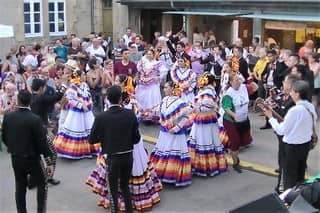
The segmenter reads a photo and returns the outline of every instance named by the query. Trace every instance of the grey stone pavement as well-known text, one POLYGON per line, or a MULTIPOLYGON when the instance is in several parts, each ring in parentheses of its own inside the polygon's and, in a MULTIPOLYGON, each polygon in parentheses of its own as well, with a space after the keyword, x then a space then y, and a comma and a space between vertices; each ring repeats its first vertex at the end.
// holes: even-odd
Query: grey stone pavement
MULTIPOLYGON (((193 177, 192 181, 192 185, 184 188, 176 188, 170 185, 164 185, 164 189, 160 194, 161 202, 153 208, 152 212, 160 213, 165 212, 226 212, 272 192, 276 182, 276 178, 271 176, 250 171, 244 170, 242 174, 237 173, 230 167, 226 173, 212 178, 207 178, 193 177)), ((61 184, 57 186, 50 186, 48 198, 48 213, 63 212, 108 212, 110 211, 96 206, 99 197, 91 191, 85 184, 86 179, 91 172, 95 167, 95 159, 90 159, 77 161, 61 159, 58 159, 56 177, 61 180, 61 184)), ((264 119, 256 114, 251 114, 251 121, 254 140, 251 146, 240 153, 240 159, 269 167, 276 168, 277 163, 277 142, 272 130, 258 130, 264 123, 264 119)), ((0 152, 0 212, 6 213, 15 212, 14 191, 14 182, 13 173, 9 156, 6 152, 0 152)), ((314 175, 320 172, 320 163, 319 144, 318 147, 310 152, 308 163, 308 174, 314 175)), ((27 192, 27 203, 29 212, 36 212, 36 190, 32 190, 27 192)), ((157 126, 145 126, 141 125, 142 134, 157 137, 159 131, 157 126)), ((151 152, 153 145, 145 143, 146 147, 151 152)))

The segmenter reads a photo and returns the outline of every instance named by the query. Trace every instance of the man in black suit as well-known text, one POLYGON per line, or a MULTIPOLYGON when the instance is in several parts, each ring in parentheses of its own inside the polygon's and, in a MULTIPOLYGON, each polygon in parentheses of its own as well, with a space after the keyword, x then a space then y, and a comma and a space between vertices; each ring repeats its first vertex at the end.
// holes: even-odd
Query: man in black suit
MULTIPOLYGON (((277 60, 277 54, 275 50, 269 50, 267 53, 268 61, 269 61, 261 75, 263 79, 262 79, 267 91, 270 91, 270 89, 276 87, 277 89, 281 89, 284 79, 287 74, 285 70, 283 69, 283 65, 278 61, 277 60)), ((260 127, 261 130, 267 129, 271 129, 272 128, 268 121, 266 117, 266 122, 264 126, 260 127)))
POLYGON ((130 110, 125 109, 120 105, 122 93, 120 86, 111 86, 107 92, 107 98, 111 104, 109 110, 98 115, 95 119, 89 138, 89 142, 92 144, 101 142, 102 149, 102 153, 107 155, 107 161, 106 159, 108 181, 110 186, 111 202, 111 212, 118 212, 118 181, 120 181, 120 186, 123 198, 124 197, 126 212, 133 212, 131 200, 131 193, 129 187, 129 180, 131 173, 133 161, 133 146, 140 141, 140 136, 137 119, 134 113, 130 110))
MULTIPOLYGON (((37 191, 38 213, 46 212, 47 188, 46 177, 44 169, 40 162, 41 161, 40 156, 42 154, 47 158, 52 157, 46 139, 46 132, 40 117, 32 113, 30 109, 31 95, 27 90, 21 90, 18 95, 18 109, 15 111, 4 115, 2 126, 2 140, 7 147, 10 154, 11 152, 12 164, 15 176, 16 190, 16 194, 15 192, 17 212, 22 213, 27 213, 26 204, 26 194, 27 180, 28 174, 36 179, 37 187, 37 191)), ((52 166, 48 165, 46 169, 49 174, 52 172, 52 166)))
POLYGON ((238 70, 233 70, 240 72, 244 78, 245 82, 247 82, 247 80, 249 77, 248 69, 248 65, 246 61, 243 56, 244 49, 241 47, 235 46, 233 49, 234 59, 232 60, 238 60, 239 68, 238 70))
POLYGON ((57 102, 62 98, 67 87, 66 86, 62 86, 55 94, 51 95, 46 94, 47 87, 46 82, 45 80, 35 78, 32 82, 32 87, 31 85, 32 93, 32 97, 31 108, 32 112, 38 115, 42 120, 44 124, 44 125, 48 125, 48 115, 50 110, 54 105, 57 102))
POLYGON ((271 83, 270 87, 274 87, 275 86, 279 89, 281 89, 283 80, 287 74, 283 68, 283 65, 278 61, 277 60, 277 54, 275 50, 269 50, 267 53, 268 61, 269 61, 263 73, 262 72, 262 76, 265 76, 264 81, 267 85, 271 83))
POLYGON ((176 59, 183 58, 184 60, 188 60, 190 66, 191 68, 191 56, 189 55, 184 51, 185 45, 183 42, 179 41, 176 45, 176 49, 175 49, 170 41, 171 40, 167 40, 167 42, 166 42, 169 49, 172 54, 172 62, 176 62, 178 60, 176 59))
MULTIPOLYGON (((63 96, 66 89, 66 86, 61 86, 60 90, 59 90, 53 95, 49 95, 45 93, 47 88, 46 81, 42 79, 37 79, 37 78, 32 81, 32 87, 31 85, 32 92, 31 111, 40 117, 47 130, 48 124, 48 116, 50 109, 50 108, 54 107, 54 104, 60 100, 63 96)), ((56 165, 57 153, 52 141, 49 136, 47 142, 52 153, 52 161, 53 169, 52 174, 48 179, 48 183, 52 184, 53 185, 57 185, 61 182, 58 180, 53 178, 54 173, 56 165)), ((33 188, 35 185, 34 181, 31 176, 29 183, 29 189, 33 188)))

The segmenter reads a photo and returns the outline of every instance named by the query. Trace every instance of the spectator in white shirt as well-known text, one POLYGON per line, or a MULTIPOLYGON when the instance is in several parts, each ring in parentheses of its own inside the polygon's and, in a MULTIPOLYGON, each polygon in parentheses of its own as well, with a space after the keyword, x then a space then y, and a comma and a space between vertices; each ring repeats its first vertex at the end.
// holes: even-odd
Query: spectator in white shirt
POLYGON ((27 65, 31 65, 33 69, 36 69, 38 66, 38 62, 37 58, 38 52, 33 48, 28 52, 27 56, 24 59, 22 63, 22 64, 25 68, 27 65))
POLYGON ((101 47, 101 43, 98 38, 94 38, 92 42, 93 42, 91 47, 90 45, 87 50, 88 54, 89 52, 90 58, 95 57, 100 65, 103 63, 104 59, 106 56, 106 54, 102 46, 101 47))
POLYGON ((126 33, 124 34, 122 38, 124 39, 126 46, 128 46, 131 41, 132 43, 132 31, 130 27, 127 27, 126 29, 126 33))
POLYGON ((284 121, 280 123, 274 118, 272 117, 272 113, 270 109, 264 109, 265 115, 269 118, 269 122, 278 135, 283 135, 284 148, 283 171, 284 190, 294 187, 296 184, 304 182, 305 172, 308 153, 311 145, 311 138, 313 131, 313 125, 317 118, 314 106, 309 101, 311 97, 309 85, 306 81, 298 80, 293 85, 290 95, 296 105, 289 109, 288 113, 284 116, 284 121))
POLYGON ((243 42, 241 38, 237 38, 239 39, 236 39, 235 44, 236 47, 242 47, 243 49, 243 58, 245 58, 246 59, 248 55, 248 50, 247 52, 246 48, 243 47, 243 42))

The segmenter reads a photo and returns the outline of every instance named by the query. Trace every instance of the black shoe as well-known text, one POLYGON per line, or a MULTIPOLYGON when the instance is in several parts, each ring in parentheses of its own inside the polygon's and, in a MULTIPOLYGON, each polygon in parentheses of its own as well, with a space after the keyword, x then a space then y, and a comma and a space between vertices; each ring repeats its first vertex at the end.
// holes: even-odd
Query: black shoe
POLYGON ((260 130, 270 129, 273 128, 269 125, 264 125, 266 126, 260 127, 260 130))
POLYGON ((234 166, 233 164, 233 169, 239 173, 242 173, 242 171, 239 164, 235 164, 234 166))
POLYGON ((48 179, 48 183, 53 184, 51 185, 56 185, 60 184, 60 181, 56 179, 50 178, 52 179, 48 179))
POLYGON ((240 160, 238 156, 237 157, 237 165, 241 164, 240 163, 240 160))

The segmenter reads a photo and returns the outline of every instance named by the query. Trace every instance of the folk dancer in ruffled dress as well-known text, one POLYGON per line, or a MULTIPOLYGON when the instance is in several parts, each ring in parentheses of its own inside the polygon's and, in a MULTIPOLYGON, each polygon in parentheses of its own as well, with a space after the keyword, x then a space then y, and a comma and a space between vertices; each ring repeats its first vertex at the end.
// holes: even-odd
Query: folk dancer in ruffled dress
POLYGON ((190 66, 187 60, 182 58, 179 58, 175 64, 173 66, 170 73, 172 81, 177 85, 183 90, 181 98, 186 102, 191 105, 193 104, 194 100, 194 90, 196 86, 196 74, 188 67, 190 66))
POLYGON ((207 72, 206 71, 198 80, 199 91, 195 98, 194 108, 195 112, 194 119, 190 134, 190 140, 188 140, 188 147, 191 158, 192 168, 192 173, 201 176, 214 176, 226 171, 227 169, 227 163, 224 154, 224 149, 219 136, 219 128, 217 120, 218 118, 218 98, 214 88, 215 84, 215 79, 213 75, 207 72))
POLYGON ((174 88, 173 82, 167 82, 164 86, 164 92, 166 96, 162 101, 160 108, 160 134, 157 143, 150 156, 150 159, 156 170, 158 176, 162 182, 170 183, 176 186, 185 186, 191 184, 191 159, 188 150, 186 132, 192 124, 192 121, 190 117, 191 112, 191 108, 186 102, 182 100, 180 96, 183 91, 179 88, 174 88))
POLYGON ((63 123, 61 123, 63 127, 59 127, 59 131, 57 135, 54 140, 54 144, 56 148, 59 157, 74 159, 90 158, 99 151, 100 148, 99 144, 94 146, 89 144, 88 139, 89 134, 93 124, 94 118, 92 110, 92 102, 90 92, 88 85, 84 81, 85 76, 83 72, 78 69, 76 62, 72 60, 65 64, 69 69, 73 70, 72 77, 69 87, 66 92, 66 108, 67 112, 65 116, 66 116, 63 123))
MULTIPOLYGON (((133 166, 129 183, 132 198, 133 208, 139 211, 144 211, 149 210, 156 204, 160 202, 160 197, 158 192, 161 191, 162 187, 161 181, 159 180, 151 162, 150 161, 143 144, 142 138, 139 143, 134 145, 133 154, 133 166)), ((110 196, 106 176, 106 157, 100 154, 97 159, 97 167, 90 175, 86 182, 92 189, 96 193, 100 195, 98 205, 106 208, 110 208, 110 196)), ((120 86, 123 90, 123 94, 122 98, 123 102, 123 107, 130 109, 137 113, 136 101, 133 97, 134 89, 131 76, 119 75, 115 79, 115 85, 120 86)), ((125 210, 125 205, 122 196, 118 202, 120 211, 125 210)))
POLYGON ((137 67, 139 74, 139 79, 138 84, 136 88, 136 94, 135 96, 137 100, 138 104, 139 116, 139 120, 145 121, 149 121, 158 122, 159 118, 158 110, 161 100, 160 83, 161 79, 166 78, 167 73, 167 69, 161 62, 154 59, 154 51, 149 49, 138 64, 137 67))

